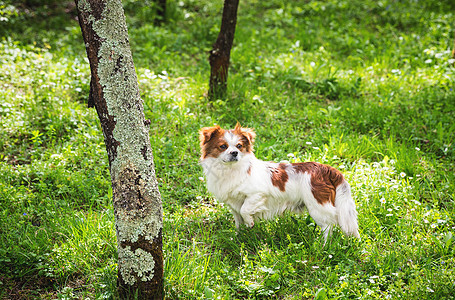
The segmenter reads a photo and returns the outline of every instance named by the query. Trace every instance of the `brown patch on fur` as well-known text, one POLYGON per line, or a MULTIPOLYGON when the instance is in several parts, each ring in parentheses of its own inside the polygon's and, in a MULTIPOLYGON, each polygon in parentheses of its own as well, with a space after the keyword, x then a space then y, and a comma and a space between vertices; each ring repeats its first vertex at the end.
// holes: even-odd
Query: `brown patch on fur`
POLYGON ((249 175, 251 175, 252 164, 251 166, 251 163, 247 171, 248 176, 249 175))
POLYGON ((200 130, 199 135, 200 144, 201 150, 201 159, 204 159, 209 156, 217 158, 225 149, 221 149, 220 146, 226 143, 223 138, 225 130, 221 128, 218 125, 213 127, 205 127, 200 130))
POLYGON ((286 183, 288 181, 289 177, 286 170, 286 164, 284 163, 280 163, 277 168, 269 167, 269 170, 271 174, 271 180, 273 185, 277 187, 280 191, 284 192, 286 183))
POLYGON ((341 172, 334 168, 330 166, 317 163, 313 162, 306 162, 304 163, 293 163, 292 165, 294 169, 297 173, 304 173, 308 172, 311 176, 311 180, 312 192, 318 203, 323 204, 329 202, 333 205, 335 205, 336 188, 344 181, 344 177, 341 172))

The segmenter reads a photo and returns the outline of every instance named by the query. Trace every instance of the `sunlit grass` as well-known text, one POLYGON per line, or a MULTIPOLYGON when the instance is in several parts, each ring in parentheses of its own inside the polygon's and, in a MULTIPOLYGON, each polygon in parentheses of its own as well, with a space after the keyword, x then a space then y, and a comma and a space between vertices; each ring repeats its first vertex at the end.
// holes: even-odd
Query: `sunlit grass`
MULTIPOLYGON (((151 119, 150 134, 164 211, 165 288, 168 299, 319 299, 334 298, 397 299, 450 299, 455 292, 454 228, 455 168, 455 122, 454 61, 450 54, 453 38, 453 4, 446 1, 350 1, 275 1, 241 2, 234 48, 232 53, 227 98, 208 103, 206 99, 208 73, 207 52, 216 38, 222 2, 190 1, 171 2, 170 23, 160 28, 146 23, 147 7, 133 1, 126 1, 130 36, 146 118, 151 119), (253 229, 241 228, 237 233, 229 210, 208 194, 199 163, 198 129, 208 125, 234 126, 237 121, 257 131, 256 156, 262 160, 316 161, 334 166, 343 172, 350 183, 358 209, 361 241, 346 238, 338 229, 325 247, 318 228, 307 214, 259 222, 253 229)), ((86 108, 90 74, 77 23, 57 15, 50 23, 64 22, 63 30, 50 30, 41 23, 16 22, 4 27, 10 38, 0 41, 0 128, 0 266, 5 272, 0 275, 0 296, 7 298, 20 287, 31 298, 116 298, 116 245, 108 166, 102 137, 95 110, 86 108), (35 24, 17 32, 25 24, 35 24)))

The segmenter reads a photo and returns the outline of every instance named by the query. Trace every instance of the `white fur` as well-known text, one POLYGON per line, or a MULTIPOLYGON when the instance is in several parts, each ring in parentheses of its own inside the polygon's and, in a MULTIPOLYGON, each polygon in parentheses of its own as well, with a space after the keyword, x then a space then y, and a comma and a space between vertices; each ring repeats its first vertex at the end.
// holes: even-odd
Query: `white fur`
POLYGON ((346 234, 356 236, 354 237, 361 238, 358 231, 357 214, 355 203, 352 198, 349 184, 345 180, 339 187, 338 185, 336 192, 335 205, 337 212, 337 222, 341 228, 346 234))
POLYGON ((218 200, 228 205, 233 213, 237 229, 242 223, 249 227, 254 226, 254 218, 270 219, 287 211, 299 213, 306 207, 310 215, 321 228, 326 239, 331 232, 333 225, 338 224, 345 233, 359 238, 355 204, 351 196, 349 184, 345 181, 336 188, 335 207, 330 202, 320 205, 311 192, 311 175, 307 173, 296 173, 287 168, 288 179, 284 191, 273 185, 269 169, 278 167, 278 163, 265 162, 256 158, 253 153, 239 153, 236 161, 230 161, 230 153, 235 150, 235 146, 238 141, 238 137, 228 131, 224 137, 229 147, 218 157, 208 157, 200 161, 207 179, 207 188, 218 200))

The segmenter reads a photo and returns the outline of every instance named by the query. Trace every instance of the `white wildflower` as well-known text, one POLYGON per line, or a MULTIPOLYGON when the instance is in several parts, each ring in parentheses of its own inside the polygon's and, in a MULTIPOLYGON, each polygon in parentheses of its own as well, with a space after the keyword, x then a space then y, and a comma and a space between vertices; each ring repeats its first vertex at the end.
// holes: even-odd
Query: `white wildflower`
POLYGON ((413 202, 417 205, 421 205, 421 202, 417 201, 418 200, 413 200, 413 202))

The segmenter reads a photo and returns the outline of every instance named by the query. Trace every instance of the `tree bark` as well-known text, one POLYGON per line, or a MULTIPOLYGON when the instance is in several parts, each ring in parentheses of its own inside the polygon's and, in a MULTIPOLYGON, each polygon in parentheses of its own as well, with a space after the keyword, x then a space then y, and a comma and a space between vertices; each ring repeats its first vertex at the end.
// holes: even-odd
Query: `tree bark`
POLYGON ((228 72, 230 61, 230 54, 234 38, 237 19, 237 13, 239 0, 224 0, 223 14, 220 31, 217 39, 210 52, 209 60, 211 68, 208 97, 211 101, 219 97, 225 97, 227 90, 227 84, 228 72))
POLYGON ((79 21, 91 69, 91 78, 89 104, 95 107, 101 123, 108 156, 111 178, 118 249, 118 280, 119 294, 121 298, 130 298, 137 293, 140 299, 163 299, 162 211, 161 198, 156 180, 148 127, 150 121, 144 119, 143 103, 140 97, 138 84, 129 43, 126 23, 121 0, 75 0, 78 12, 79 21))

